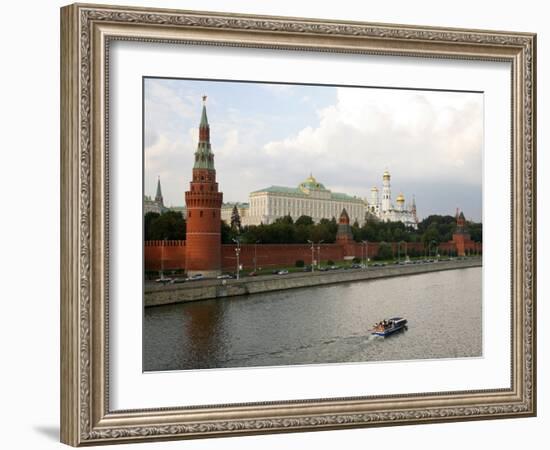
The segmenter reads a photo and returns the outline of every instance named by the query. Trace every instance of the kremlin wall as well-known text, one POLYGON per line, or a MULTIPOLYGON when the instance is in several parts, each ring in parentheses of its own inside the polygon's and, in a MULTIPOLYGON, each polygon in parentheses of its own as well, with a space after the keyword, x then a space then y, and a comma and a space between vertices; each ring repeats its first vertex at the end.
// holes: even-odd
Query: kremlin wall
MULTIPOLYGON (((145 271, 174 270, 186 270, 186 241, 161 241, 146 241, 144 250, 145 264, 145 271)), ((258 244, 256 248, 257 266, 263 268, 287 266, 292 268, 298 260, 303 260, 306 265, 311 264, 311 244, 258 244)), ((330 259, 337 263, 348 256, 361 258, 365 253, 365 248, 363 244, 354 242, 343 245, 336 243, 315 245, 315 258, 319 258, 317 248, 320 246, 321 260, 325 261, 330 259)), ((236 265, 235 244, 223 244, 221 248, 221 262, 223 271, 234 272, 236 265)), ((254 266, 255 244, 241 244, 239 259, 244 270, 253 270, 254 266)), ((464 253, 481 253, 482 244, 471 241, 464 241, 464 253)), ((439 251, 445 253, 457 251, 457 244, 453 241, 439 244, 439 251)), ((373 242, 368 244, 368 257, 372 258, 378 254, 379 243, 373 242)), ((422 243, 407 243, 407 251, 414 249, 421 254, 426 250, 422 243)), ((392 243, 394 254, 397 255, 397 243, 392 243)), ((401 257, 404 257, 404 244, 401 244, 401 257)))
MULTIPOLYGON (((144 252, 144 271, 175 270, 184 270, 188 275, 199 274, 209 277, 217 276, 223 271, 235 271, 237 260, 235 244, 221 244, 221 209, 224 195, 218 188, 213 154, 210 142, 210 129, 207 116, 204 96, 199 131, 199 137, 189 189, 185 194, 187 213, 187 232, 185 241, 145 241, 144 252)), ((331 244, 315 244, 313 258, 311 244, 240 244, 239 262, 243 270, 253 270, 256 257, 257 268, 282 267, 293 267, 299 259, 307 265, 312 264, 312 259, 323 261, 331 260, 336 263, 343 260, 372 258, 378 254, 380 243, 370 242, 367 245, 353 241, 349 216, 345 208, 340 213, 336 242, 331 244)), ((451 241, 438 244, 439 253, 448 254, 452 252, 460 256, 470 253, 481 253, 482 244, 472 241, 465 229, 465 216, 457 213, 457 227, 451 241)), ((414 250, 419 254, 424 254, 425 250, 423 243, 402 243, 400 251, 402 257, 414 250)), ((389 173, 384 175, 387 189, 384 197, 389 203, 389 173)), ((159 180, 156 199, 162 204, 162 197, 159 180)), ((394 255, 398 255, 398 243, 391 243, 394 255)))

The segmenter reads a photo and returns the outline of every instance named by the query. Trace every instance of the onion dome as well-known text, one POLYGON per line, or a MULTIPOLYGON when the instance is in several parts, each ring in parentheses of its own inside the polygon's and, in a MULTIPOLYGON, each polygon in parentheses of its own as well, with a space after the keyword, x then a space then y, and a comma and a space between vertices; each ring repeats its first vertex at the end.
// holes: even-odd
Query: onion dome
POLYGON ((400 193, 397 198, 396 201, 400 203, 404 203, 405 202, 405 198, 402 193, 400 193))
POLYGON ((377 192, 379 191, 377 187, 375 186, 371 188, 371 192, 377 192))
POLYGON ((324 185, 323 184, 318 182, 315 177, 311 174, 310 175, 305 181, 304 181, 300 184, 300 188, 312 190, 317 189, 325 190, 326 189, 324 185))
POLYGON ((383 179, 388 179, 389 181, 390 177, 390 174, 388 170, 386 168, 385 172, 384 170, 383 179))

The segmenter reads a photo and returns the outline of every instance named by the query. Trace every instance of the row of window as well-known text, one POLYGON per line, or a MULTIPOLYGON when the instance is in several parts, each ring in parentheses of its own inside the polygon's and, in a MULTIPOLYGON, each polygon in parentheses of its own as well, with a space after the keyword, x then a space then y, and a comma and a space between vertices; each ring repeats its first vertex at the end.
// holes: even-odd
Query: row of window
MULTIPOLYGON (((196 186, 192 184, 191 187, 191 191, 197 191, 196 186)), ((200 191, 204 191, 204 185, 201 184, 198 190, 200 191)), ((210 185, 210 191, 213 192, 214 192, 214 185, 210 185)))
MULTIPOLYGON (((204 215, 204 212, 205 211, 201 210, 199 212, 199 216, 201 219, 204 215)), ((192 217, 192 212, 190 209, 187 214, 187 217, 190 218, 192 217)), ((212 217, 215 218, 216 218, 216 210, 212 211, 212 217)))

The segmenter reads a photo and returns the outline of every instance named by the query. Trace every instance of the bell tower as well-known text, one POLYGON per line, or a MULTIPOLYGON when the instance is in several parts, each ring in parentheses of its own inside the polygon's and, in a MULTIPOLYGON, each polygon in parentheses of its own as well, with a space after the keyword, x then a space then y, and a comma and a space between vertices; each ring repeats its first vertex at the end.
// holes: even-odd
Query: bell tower
POLYGON ((186 271, 189 277, 199 273, 207 277, 216 276, 221 273, 221 209, 223 193, 218 191, 214 161, 214 155, 211 150, 210 137, 210 131, 206 109, 206 96, 202 96, 203 104, 199 130, 199 141, 194 156, 194 163, 190 185, 190 190, 185 193, 185 199, 187 210, 186 243, 186 271))

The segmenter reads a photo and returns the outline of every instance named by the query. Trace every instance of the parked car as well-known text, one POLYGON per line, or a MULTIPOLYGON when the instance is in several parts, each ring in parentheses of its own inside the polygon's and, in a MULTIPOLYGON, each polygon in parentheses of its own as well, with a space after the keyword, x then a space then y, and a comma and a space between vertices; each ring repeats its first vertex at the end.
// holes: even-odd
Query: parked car
POLYGON ((285 269, 280 269, 282 270, 277 271, 277 275, 285 275, 289 273, 289 271, 285 269))
POLYGON ((187 280, 184 278, 174 278, 171 283, 174 284, 184 283, 187 280))
POLYGON ((231 274, 229 274, 225 273, 227 274, 222 274, 218 276, 217 275, 217 279, 231 279, 235 277, 231 274))
POLYGON ((258 273, 254 271, 253 271, 249 273, 248 276, 252 276, 253 277, 258 275, 258 273))
POLYGON ((205 278, 203 274, 195 274, 187 278, 187 281, 194 281, 201 280, 205 278))
POLYGON ((173 281, 173 279, 168 277, 161 277, 155 280, 156 283, 166 284, 174 282, 173 281))

